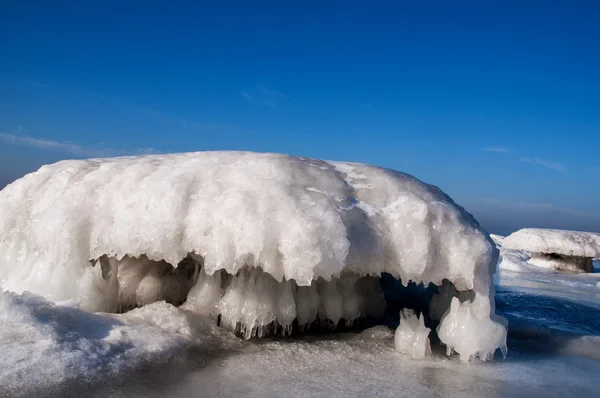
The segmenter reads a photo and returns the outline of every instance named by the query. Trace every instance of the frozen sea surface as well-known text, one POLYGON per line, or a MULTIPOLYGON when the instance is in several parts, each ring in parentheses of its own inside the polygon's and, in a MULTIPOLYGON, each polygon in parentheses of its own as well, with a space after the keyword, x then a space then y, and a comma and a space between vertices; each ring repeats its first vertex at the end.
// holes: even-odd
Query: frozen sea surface
POLYGON ((597 396, 600 385, 600 290, 595 285, 600 279, 600 274, 516 273, 502 270, 496 279, 496 295, 497 311, 509 319, 508 358, 485 362, 461 363, 457 356, 446 357, 443 349, 434 343, 432 359, 413 360, 394 351, 393 331, 384 326, 366 333, 325 334, 291 338, 242 341, 220 348, 203 346, 185 351, 158 365, 130 371, 92 383, 74 382, 35 392, 36 396, 85 396, 140 397, 144 396, 203 397, 268 397, 289 396, 300 397, 317 396, 338 397, 347 396, 518 397, 544 396, 567 397, 597 396))

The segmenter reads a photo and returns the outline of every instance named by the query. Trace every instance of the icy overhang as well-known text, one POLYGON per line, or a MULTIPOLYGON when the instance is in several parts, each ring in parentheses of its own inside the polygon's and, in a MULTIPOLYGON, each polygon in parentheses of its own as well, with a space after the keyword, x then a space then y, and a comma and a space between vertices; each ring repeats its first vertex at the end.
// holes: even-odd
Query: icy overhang
MULTIPOLYGON (((235 279, 256 268, 278 283, 292 282, 299 288, 313 286, 315 282, 342 278, 344 274, 365 277, 389 273, 401 281, 441 285, 446 279, 459 291, 474 291, 472 300, 456 304, 441 322, 452 336, 439 337, 450 346, 459 347, 452 325, 468 324, 471 331, 495 329, 498 338, 493 339, 491 353, 504 342, 494 318, 492 275, 498 253, 488 236, 473 218, 439 189, 400 172, 362 164, 331 162, 285 155, 242 152, 202 152, 164 155, 64 161, 49 165, 13 183, 0 192, 0 283, 3 288, 16 291, 29 290, 55 300, 76 299, 88 310, 106 310, 126 290, 115 277, 124 259, 146 259, 152 264, 160 264, 169 281, 195 282, 200 270, 208 277, 223 271, 235 279), (187 273, 169 270, 191 257, 197 263, 187 273), (97 263, 112 265, 99 273, 97 263)), ((466 356, 490 356, 490 347, 480 350, 472 344, 463 350, 466 356)), ((143 292, 155 293, 159 277, 143 285, 143 292)), ((136 266, 131 269, 153 273, 145 266, 136 266)))

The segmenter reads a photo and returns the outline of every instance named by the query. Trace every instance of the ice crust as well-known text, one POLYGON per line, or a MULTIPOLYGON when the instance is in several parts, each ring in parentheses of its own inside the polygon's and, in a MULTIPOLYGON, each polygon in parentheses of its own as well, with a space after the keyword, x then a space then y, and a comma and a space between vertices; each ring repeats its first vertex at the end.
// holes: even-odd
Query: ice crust
POLYGON ((293 319, 306 326, 315 316, 334 323, 377 311, 377 299, 373 308, 365 304, 378 294, 372 284, 359 288, 367 276, 377 278, 385 271, 401 281, 440 285, 447 279, 459 291, 472 290, 474 298, 459 305, 468 309, 440 324, 453 323, 458 329, 446 328, 441 341, 467 358, 478 352, 485 359, 503 344, 493 327, 494 310, 492 277, 498 253, 490 239, 471 216, 437 188, 406 174, 364 164, 331 162, 285 155, 242 152, 206 152, 119 158, 64 161, 43 167, 0 190, 0 283, 3 288, 17 292, 32 291, 54 301, 75 300, 81 308, 92 311, 111 311, 135 307, 159 300, 185 305, 203 314, 220 317, 222 323, 247 335, 260 334, 265 325, 279 325, 285 332, 293 319), (480 332, 494 329, 492 339, 463 349, 461 324, 480 332))
POLYGON ((559 254, 567 256, 572 256, 590 258, 595 258, 600 256, 600 234, 596 233, 575 231, 546 229, 539 229, 529 228, 520 230, 505 238, 502 245, 506 249, 526 251, 534 253, 559 254))

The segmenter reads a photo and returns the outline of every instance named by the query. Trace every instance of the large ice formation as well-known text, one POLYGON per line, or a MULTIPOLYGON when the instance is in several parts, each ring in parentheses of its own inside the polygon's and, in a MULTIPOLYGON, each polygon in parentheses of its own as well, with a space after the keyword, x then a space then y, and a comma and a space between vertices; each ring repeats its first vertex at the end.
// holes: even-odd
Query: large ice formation
POLYGON ((504 249, 526 251, 532 253, 529 263, 544 268, 584 272, 593 272, 593 258, 600 256, 600 234, 587 232, 544 229, 522 229, 507 237, 502 244, 504 249))
POLYGON ((379 282, 382 273, 388 273, 406 285, 411 282, 444 286, 435 300, 441 341, 464 358, 489 358, 498 347, 505 348, 506 331, 502 319, 495 317, 492 279, 498 252, 476 221, 439 189, 403 173, 367 165, 324 161, 284 155, 241 152, 207 152, 104 159, 63 161, 49 165, 13 183, 0 192, 0 287, 16 292, 31 291, 53 301, 75 300, 81 308, 90 311, 123 312, 161 300, 216 318, 220 324, 247 337, 276 332, 287 333, 320 322, 330 326, 381 313, 385 305, 379 282))

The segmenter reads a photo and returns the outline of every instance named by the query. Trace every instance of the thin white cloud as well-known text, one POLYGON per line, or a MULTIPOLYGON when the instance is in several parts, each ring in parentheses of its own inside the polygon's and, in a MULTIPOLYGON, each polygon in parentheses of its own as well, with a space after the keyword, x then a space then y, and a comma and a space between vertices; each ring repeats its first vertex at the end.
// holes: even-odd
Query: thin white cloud
POLYGON ((495 147, 487 147, 482 150, 486 152, 505 153, 510 153, 512 152, 511 149, 502 146, 499 146, 495 147))
POLYGON ((255 100, 255 98, 251 95, 245 92, 246 91, 241 91, 240 94, 243 97, 249 102, 254 102, 255 100))
POLYGON ((277 90, 261 85, 257 85, 252 89, 240 92, 240 95, 250 103, 258 103, 269 107, 274 108, 280 105, 286 99, 286 95, 277 90))
MULTIPOLYGON (((102 157, 158 153, 158 151, 152 148, 143 148, 132 151, 121 150, 109 148, 92 148, 79 145, 66 141, 56 141, 47 139, 9 133, 0 133, 0 139, 7 142, 18 145, 23 145, 40 149, 64 153, 80 157, 102 157)), ((22 130, 19 127, 18 131, 22 130)))
POLYGON ((560 213, 581 217, 596 218, 600 218, 600 215, 576 210, 557 206, 547 203, 530 203, 521 201, 517 202, 509 202, 494 198, 480 198, 478 202, 513 210, 536 211, 540 211, 560 213))
POLYGON ((559 163, 551 162, 541 159, 537 157, 533 158, 527 157, 522 157, 519 159, 523 162, 524 162, 536 165, 540 165, 548 168, 560 171, 565 171, 568 169, 563 164, 559 163))
POLYGON ((105 101, 124 110, 137 112, 145 114, 161 121, 179 125, 191 129, 202 130, 211 129, 223 125, 222 123, 200 123, 159 111, 143 106, 120 100, 119 98, 100 92, 92 91, 76 86, 65 86, 29 80, 17 79, 13 79, 16 83, 37 88, 51 89, 60 92, 73 92, 85 95, 88 99, 105 101))
POLYGON ((29 80, 16 79, 16 81, 21 83, 27 85, 34 87, 41 88, 50 88, 51 86, 52 85, 48 84, 42 82, 29 80))
MULTIPOLYGON (((560 171, 566 171, 567 167, 560 163, 547 161, 536 156, 537 157, 520 156, 519 159, 522 162, 541 166, 555 170, 560 171)), ((483 151, 486 152, 499 153, 510 154, 514 156, 519 156, 514 152, 518 152, 512 148, 502 146, 483 147, 483 151)))

